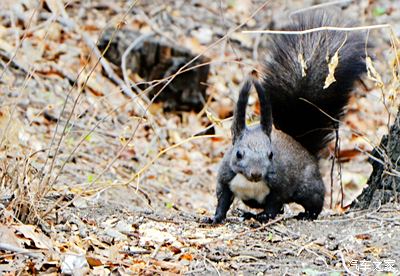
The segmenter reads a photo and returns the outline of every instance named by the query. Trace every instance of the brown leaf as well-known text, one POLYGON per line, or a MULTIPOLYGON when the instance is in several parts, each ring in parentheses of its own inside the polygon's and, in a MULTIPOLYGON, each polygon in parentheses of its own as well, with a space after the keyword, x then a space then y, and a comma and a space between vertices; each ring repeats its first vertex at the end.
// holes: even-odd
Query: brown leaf
POLYGON ((44 249, 50 249, 52 246, 52 241, 46 236, 42 233, 36 232, 36 227, 32 225, 18 225, 12 227, 17 230, 19 232, 26 238, 32 240, 37 248, 44 249))
POLYGON ((341 204, 340 203, 335 206, 335 210, 340 213, 343 213, 347 211, 350 207, 351 206, 347 206, 341 207, 341 204))
POLYGON ((0 241, 1 241, 7 244, 20 248, 22 248, 21 243, 15 235, 14 231, 9 227, 7 226, 0 226, 0 241))
POLYGON ((98 266, 104 265, 103 264, 101 261, 101 260, 98 259, 93 257, 86 256, 86 259, 89 265, 93 267, 98 266))
POLYGON ((369 234, 359 234, 355 235, 355 238, 362 240, 369 240, 371 239, 371 235, 369 234))
POLYGON ((185 253, 180 256, 180 260, 186 260, 191 261, 193 260, 193 256, 189 253, 185 253))
POLYGON ((181 249, 177 247, 171 245, 171 246, 168 247, 170 251, 171 250, 174 254, 178 254, 181 253, 181 249))
POLYGON ((219 142, 224 141, 224 138, 220 137, 212 137, 211 140, 213 142, 219 142))
POLYGON ((344 149, 346 150, 341 150, 339 153, 339 158, 340 162, 347 162, 349 161, 360 154, 360 151, 355 149, 344 149))

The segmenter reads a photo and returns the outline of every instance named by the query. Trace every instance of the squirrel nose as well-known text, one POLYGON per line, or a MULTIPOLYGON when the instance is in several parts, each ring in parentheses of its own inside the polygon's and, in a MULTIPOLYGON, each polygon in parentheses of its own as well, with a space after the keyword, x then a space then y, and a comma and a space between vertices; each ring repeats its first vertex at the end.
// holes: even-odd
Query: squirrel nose
POLYGON ((251 172, 251 174, 250 174, 252 179, 255 180, 260 180, 261 178, 261 173, 257 172, 251 172))

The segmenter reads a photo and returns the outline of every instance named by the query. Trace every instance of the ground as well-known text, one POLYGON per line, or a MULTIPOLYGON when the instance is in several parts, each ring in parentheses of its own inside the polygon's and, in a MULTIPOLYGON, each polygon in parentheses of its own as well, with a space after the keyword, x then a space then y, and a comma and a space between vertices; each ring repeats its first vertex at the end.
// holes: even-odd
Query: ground
MULTIPOLYGON (((285 214, 265 224, 239 219, 240 213, 246 207, 235 201, 225 224, 213 226, 201 223, 203 218, 212 216, 216 204, 215 181, 218 164, 230 141, 229 120, 241 81, 254 68, 259 68, 267 45, 263 36, 243 34, 240 30, 280 29, 288 19, 290 13, 314 5, 317 1, 285 1, 285 5, 277 2, 251 1, 116 1, 112 4, 105 1, 6 1, 1 2, 3 11, 0 15, 0 154, 0 271, 8 275, 41 273, 92 274, 98 275, 117 274, 245 274, 262 274, 317 275, 323 273, 338 274, 398 274, 400 257, 400 209, 397 203, 368 210, 351 210, 347 208, 365 184, 371 169, 367 161, 368 154, 387 131, 398 104, 398 80, 392 72, 396 67, 395 59, 400 31, 400 3, 389 1, 360 1, 356 4, 345 4, 346 17, 359 19, 361 25, 392 23, 392 33, 385 26, 371 32, 369 40, 375 47, 370 50, 377 73, 365 77, 354 92, 341 130, 340 175, 336 167, 333 174, 334 182, 331 193, 329 149, 321 158, 321 168, 328 191, 323 212, 316 221, 299 221, 292 218, 299 208, 292 206, 285 208, 285 214), (180 111, 165 112, 162 103, 151 103, 145 93, 136 98, 121 92, 121 83, 144 82, 138 75, 128 70, 122 73, 118 67, 103 60, 99 62, 100 53, 92 50, 104 30, 109 27, 139 30, 144 33, 152 32, 211 59, 205 107, 199 112, 180 111), (210 124, 214 124, 215 134, 194 136, 203 132, 210 124), (150 106, 144 115, 138 104, 150 106)), ((256 98, 251 97, 251 110, 257 114, 256 98)))

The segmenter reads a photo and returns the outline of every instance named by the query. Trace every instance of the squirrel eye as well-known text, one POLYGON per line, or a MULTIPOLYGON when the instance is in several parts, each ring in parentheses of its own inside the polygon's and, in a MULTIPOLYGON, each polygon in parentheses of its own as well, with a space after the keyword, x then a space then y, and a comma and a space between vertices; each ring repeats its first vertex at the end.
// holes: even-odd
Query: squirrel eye
POLYGON ((272 160, 273 156, 273 152, 271 152, 268 157, 269 157, 270 160, 272 160))
POLYGON ((236 154, 237 159, 239 159, 239 160, 243 158, 243 153, 242 153, 239 151, 237 151, 236 154))

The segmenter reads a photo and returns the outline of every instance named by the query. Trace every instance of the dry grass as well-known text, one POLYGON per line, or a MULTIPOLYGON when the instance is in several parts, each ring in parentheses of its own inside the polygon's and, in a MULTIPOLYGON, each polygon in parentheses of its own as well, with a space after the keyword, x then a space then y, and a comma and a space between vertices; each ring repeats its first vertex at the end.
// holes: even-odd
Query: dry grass
MULTIPOLYGON (((52 227, 61 227, 65 222, 60 217, 77 218, 81 209, 96 207, 101 211, 80 218, 90 225, 90 215, 104 219, 104 213, 110 212, 109 219, 119 212, 137 215, 148 212, 176 215, 210 215, 215 205, 214 188, 216 168, 229 142, 229 116, 237 90, 244 76, 258 66, 251 56, 253 49, 245 45, 258 39, 241 34, 240 30, 264 19, 268 7, 279 10, 279 5, 266 2, 259 5, 250 3, 248 9, 214 5, 199 8, 199 13, 193 13, 194 5, 180 5, 168 0, 165 4, 130 1, 110 3, 102 0, 83 2, 54 0, 40 1, 17 1, 3 0, 0 18, 0 222, 5 225, 36 224, 50 236, 52 227), (210 97, 200 113, 187 112, 163 113, 162 106, 147 95, 154 86, 167 86, 176 75, 194 68, 189 62, 176 73, 164 79, 149 81, 150 87, 144 91, 137 90, 131 83, 144 82, 128 69, 122 70, 122 75, 118 75, 119 69, 102 58, 102 53, 95 46, 103 31, 108 27, 139 28, 144 32, 158 33, 190 48, 200 56, 205 54, 212 59, 207 93, 210 97), (205 45, 186 32, 187 25, 194 26, 199 22, 215 31, 219 38, 205 45), (208 128, 211 122, 215 125, 216 135, 194 136, 208 128), (175 24, 168 28, 167 19, 172 14, 177 18, 175 24), (214 26, 222 20, 227 25, 214 26)), ((350 103, 350 114, 341 127, 341 147, 347 150, 357 148, 364 153, 342 165, 341 176, 345 190, 346 206, 359 192, 370 172, 366 160, 371 149, 378 146, 380 139, 393 121, 399 102, 399 41, 392 33, 386 33, 392 44, 378 53, 375 60, 370 62, 364 91, 358 90, 357 100, 350 103)), ((328 195, 337 203, 341 201, 339 171, 335 171, 335 192, 328 195)), ((381 162, 388 166, 388 173, 399 175, 382 150, 381 162)), ((329 160, 321 165, 329 184, 329 160)), ((205 256, 203 261, 213 269, 205 256)), ((256 111, 254 97, 251 105, 256 111)))

